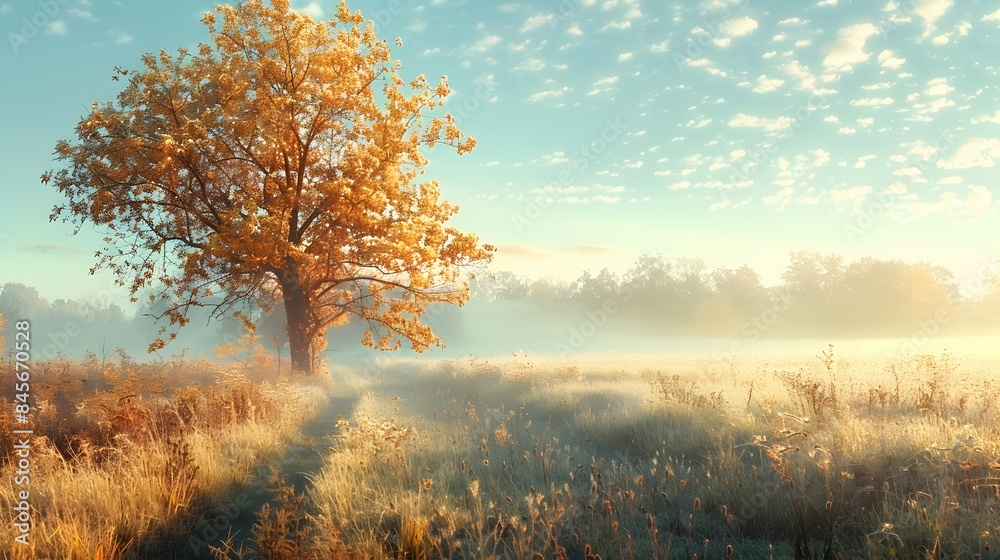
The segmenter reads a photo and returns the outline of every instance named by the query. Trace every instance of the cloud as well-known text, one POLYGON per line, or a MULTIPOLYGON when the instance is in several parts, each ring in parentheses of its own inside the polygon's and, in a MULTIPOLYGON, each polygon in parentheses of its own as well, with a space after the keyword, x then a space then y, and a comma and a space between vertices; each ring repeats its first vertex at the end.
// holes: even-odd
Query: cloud
MULTIPOLYGON (((96 21, 96 17, 89 11, 78 8, 68 8, 66 12, 80 19, 91 21, 96 21)), ((0 7, 0 13, 2 13, 2 7, 0 7)))
POLYGON ((926 37, 934 30, 934 23, 950 9, 955 2, 952 0, 912 0, 913 6, 912 11, 923 19, 925 23, 925 28, 924 37, 926 37))
POLYGON ((132 36, 124 32, 112 29, 108 31, 108 34, 114 38, 116 44, 127 44, 133 40, 132 36))
POLYGON ((630 52, 625 52, 627 53, 622 53, 618 55, 617 60, 620 62, 627 61, 633 58, 633 54, 630 52))
POLYGON ((720 27, 722 32, 729 37, 740 37, 748 35, 758 28, 758 22, 747 16, 736 18, 724 22, 720 27))
POLYGON ((771 119, 753 116, 742 113, 739 113, 732 118, 728 124, 732 127, 742 127, 761 128, 767 131, 774 131, 788 128, 792 123, 791 117, 783 116, 771 119))
POLYGON ((777 211, 782 212, 791 200, 791 198, 794 193, 794 189, 790 187, 783 188, 773 195, 767 196, 762 199, 765 204, 778 206, 777 211))
POLYGON ((981 117, 974 118, 971 120, 972 124, 978 124, 986 122, 992 122, 990 123, 1000 124, 1000 110, 998 110, 992 115, 985 115, 981 117))
POLYGON ((884 67, 892 69, 898 69, 906 62, 906 58, 899 58, 895 57, 895 52, 891 50, 883 50, 878 56, 877 61, 884 67))
POLYGON ((550 98, 562 97, 566 91, 569 91, 569 88, 565 87, 561 90, 548 90, 536 93, 529 96, 528 101, 535 102, 550 98))
POLYGON ((554 20, 555 16, 551 14, 537 14, 528 18, 522 25, 520 28, 520 33, 526 33, 530 31, 544 26, 550 23, 554 20))
POLYGON ((980 21, 987 22, 1000 22, 1000 10, 991 13, 984 16, 980 21))
POLYGON ((964 180, 964 178, 960 176, 948 176, 942 178, 937 181, 937 184, 942 185, 954 185, 962 183, 964 180))
POLYGON ((877 107, 891 105, 896 101, 891 97, 885 97, 881 98, 862 98, 851 101, 851 105, 860 107, 865 106, 877 107))
POLYGON ((943 96, 955 90, 955 88, 948 85, 947 78, 942 77, 940 78, 932 79, 927 83, 928 87, 925 91, 925 95, 934 96, 943 96))
POLYGON ((780 79, 770 79, 765 75, 761 75, 758 79, 758 85, 753 90, 754 92, 763 93, 771 92, 775 91, 783 85, 785 84, 785 81, 780 79))
POLYGON ((497 35, 490 35, 478 41, 470 48, 470 51, 477 53, 482 53, 502 43, 502 38, 497 35))
POLYGON ((313 18, 318 20, 323 18, 324 14, 322 6, 317 2, 311 2, 303 7, 295 8, 294 9, 299 12, 310 16, 313 18))
POLYGON ((831 202, 835 204, 839 204, 847 202, 851 203, 852 208, 854 212, 858 212, 863 201, 873 190, 872 186, 864 185, 842 189, 832 189, 829 193, 831 202))
POLYGON ((1000 138, 986 138, 977 137, 968 139, 965 144, 957 149, 951 158, 942 159, 937 162, 937 167, 943 169, 964 169, 976 167, 990 168, 994 166, 994 158, 1000 157, 1000 138))
POLYGON ((60 35, 65 35, 69 32, 67 24, 62 20, 55 20, 46 25, 45 31, 47 34, 60 35))
POLYGON ((853 65, 867 61, 872 54, 864 51, 865 45, 868 39, 879 32, 877 27, 870 23, 863 23, 850 26, 839 31, 836 39, 828 48, 829 52, 823 61, 824 66, 839 72, 850 71, 853 65))

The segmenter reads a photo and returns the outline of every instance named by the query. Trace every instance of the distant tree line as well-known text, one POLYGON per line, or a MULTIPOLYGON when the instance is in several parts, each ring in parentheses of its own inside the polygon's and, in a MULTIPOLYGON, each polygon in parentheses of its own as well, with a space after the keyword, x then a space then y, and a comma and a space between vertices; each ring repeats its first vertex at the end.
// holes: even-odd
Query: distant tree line
POLYGON ((604 301, 616 301, 629 326, 651 333, 721 336, 847 336, 865 337, 906 335, 922 322, 944 315, 955 328, 971 331, 1000 325, 996 276, 988 274, 960 283, 948 269, 926 263, 868 257, 849 263, 840 255, 801 251, 792 252, 780 285, 764 287, 757 272, 747 266, 709 270, 703 260, 686 258, 670 260, 659 254, 644 254, 621 278, 606 268, 595 275, 586 271, 573 281, 526 277, 507 272, 496 273, 491 280, 477 283, 475 296, 494 302, 529 301, 557 313, 560 306, 599 308, 604 301))
MULTIPOLYGON (((758 273, 747 266, 709 269, 701 259, 684 258, 670 260, 659 254, 644 254, 621 277, 605 268, 596 274, 586 271, 573 281, 523 276, 504 271, 473 281, 472 305, 464 309, 432 308, 427 315, 446 343, 474 345, 491 326, 506 332, 519 321, 533 322, 532 327, 560 333, 590 312, 612 309, 615 317, 611 331, 621 334, 745 337, 875 337, 909 336, 928 321, 937 321, 945 334, 983 334, 1000 326, 1000 292, 990 266, 978 277, 958 281, 951 271, 928 263, 866 257, 849 263, 839 255, 802 251, 791 254, 780 285, 764 286, 758 273)), ((87 300, 45 300, 34 288, 14 282, 0 286, 0 313, 6 320, 0 332, 10 341, 14 322, 25 317, 33 322, 36 358, 50 358, 58 354, 77 359, 86 351, 111 355, 120 347, 143 355, 157 329, 152 318, 166 302, 133 314, 113 303, 87 300)), ((216 346, 244 340, 244 324, 236 320, 209 319, 193 317, 192 322, 162 354, 214 355, 216 346)), ((255 328, 255 342, 271 353, 287 355, 287 334, 281 302, 268 313, 250 309, 245 312, 255 328)), ((352 324, 330 335, 331 351, 350 352, 363 334, 364 325, 352 324)), ((518 332, 509 332, 509 341, 515 345, 518 332)))

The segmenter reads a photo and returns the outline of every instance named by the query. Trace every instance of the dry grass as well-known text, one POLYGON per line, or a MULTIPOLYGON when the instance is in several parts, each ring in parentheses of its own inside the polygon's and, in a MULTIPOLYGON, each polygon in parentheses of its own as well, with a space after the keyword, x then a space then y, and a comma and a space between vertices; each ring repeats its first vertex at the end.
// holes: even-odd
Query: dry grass
POLYGON ((307 492, 304 507, 333 522, 353 549, 370 558, 618 558, 782 558, 991 558, 1000 526, 1000 432, 991 374, 994 363, 957 364, 953 356, 921 356, 911 361, 875 362, 836 356, 830 347, 815 358, 740 364, 721 372, 695 359, 663 363, 536 363, 529 368, 477 359, 424 366, 402 362, 394 382, 368 395, 352 417, 343 420, 341 438, 307 492))
MULTIPOLYGON (((257 513, 252 544, 231 538, 212 549, 216 559, 504 559, 833 558, 992 558, 1000 528, 1000 418, 995 400, 994 362, 925 355, 907 361, 835 354, 830 347, 811 357, 732 362, 721 368, 698 357, 559 361, 516 355, 505 360, 382 361, 380 379, 366 385, 352 412, 339 418, 335 438, 305 488, 297 491, 279 477, 271 480, 274 499, 257 513)), ((104 406, 86 406, 65 420, 54 412, 73 377, 54 383, 38 420, 63 441, 37 439, 33 467, 39 470, 36 535, 49 535, 38 557, 92 558, 140 557, 157 543, 188 538, 194 522, 220 490, 248 482, 254 465, 268 462, 296 434, 301 416, 322 402, 322 392, 261 383, 238 380, 188 390, 164 381, 159 398, 148 395, 159 381, 121 374, 87 398, 104 406), (291 413, 275 403, 291 399, 303 408, 291 413)))
MULTIPOLYGON (((32 364, 35 409, 32 414, 30 493, 32 524, 30 546, 15 545, 3 557, 89 559, 190 557, 187 541, 192 528, 227 498, 227 492, 246 482, 253 467, 274 457, 297 435, 300 424, 326 400, 322 390, 251 382, 239 373, 221 370, 215 364, 177 360, 167 364, 137 364, 123 354, 117 363, 71 363, 64 361, 32 364)), ((0 417, 0 447, 4 447, 0 468, 0 503, 14 504, 14 465, 11 461, 12 429, 25 427, 11 423, 9 402, 4 404, 0 417)), ((14 543, 13 510, 7 504, 0 512, 0 542, 14 543)))

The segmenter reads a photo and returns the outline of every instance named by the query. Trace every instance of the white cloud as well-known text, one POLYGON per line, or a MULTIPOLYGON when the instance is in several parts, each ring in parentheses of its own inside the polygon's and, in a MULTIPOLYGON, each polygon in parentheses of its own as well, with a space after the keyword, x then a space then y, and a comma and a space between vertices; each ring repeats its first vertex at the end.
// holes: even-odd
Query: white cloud
POLYGON ((624 30, 630 29, 632 26, 631 21, 625 20, 621 21, 613 21, 608 23, 601 27, 598 31, 606 31, 610 29, 619 31, 624 30))
POLYGON ((584 33, 578 25, 574 23, 564 32, 568 35, 575 36, 579 37, 584 35, 584 33))
POLYGON ((934 96, 943 96, 955 90, 955 88, 948 85, 947 78, 942 77, 940 78, 936 78, 931 80, 927 83, 928 87, 925 91, 925 95, 934 96))
POLYGON ((791 117, 783 116, 771 119, 753 116, 742 113, 739 113, 732 118, 728 124, 732 127, 744 127, 761 128, 767 131, 774 131, 788 128, 792 123, 791 117))
POLYGON ((914 5, 912 11, 925 20, 925 28, 924 37, 928 36, 934 28, 934 23, 950 9, 955 1, 952 0, 911 0, 906 0, 914 5))
POLYGON ((45 32, 48 34, 61 35, 65 35, 69 32, 67 24, 62 20, 55 20, 46 25, 45 32))
POLYGON ((972 124, 978 124, 986 122, 992 122, 990 123, 1000 124, 1000 110, 997 110, 994 115, 986 115, 972 119, 972 124))
POLYGON ((762 75, 757 79, 758 85, 753 90, 754 92, 763 93, 771 92, 775 91, 783 85, 785 84, 785 81, 780 79, 769 79, 766 75, 762 75))
POLYGON ((530 17, 523 23, 520 29, 520 33, 525 33, 543 26, 553 21, 555 17, 552 13, 547 14, 537 14, 530 17))
POLYGON ((829 192, 831 201, 835 204, 839 204, 847 202, 851 203, 854 212, 859 211, 861 205, 864 200, 873 190, 872 186, 864 185, 842 189, 833 189, 829 192))
POLYGON ((515 70, 539 71, 545 68, 546 64, 543 60, 529 57, 517 66, 512 69, 515 70))
POLYGON ((968 139, 965 144, 957 149, 951 158, 939 160, 936 166, 943 169, 965 169, 975 167, 989 168, 994 166, 994 158, 1000 157, 1000 138, 986 138, 977 137, 968 139))
POLYGON ((115 39, 116 44, 127 44, 133 40, 132 36, 124 32, 112 29, 107 32, 115 39))
POLYGON ((762 199, 765 204, 778 206, 777 210, 782 212, 790 201, 795 189, 791 187, 783 188, 773 195, 767 196, 762 199))
POLYGON ((988 14, 982 17, 981 21, 986 22, 1000 22, 1000 10, 996 11, 988 14))
POLYGON ((469 50, 476 53, 482 53, 502 43, 502 38, 497 35, 490 35, 483 38, 476 42, 469 50))
POLYGON ((610 76, 604 77, 599 79, 593 83, 593 86, 601 86, 613 84, 619 81, 619 76, 610 76))
POLYGON ((528 101, 535 102, 550 98, 562 97, 566 91, 570 89, 565 87, 561 90, 548 90, 536 93, 528 97, 528 101))
POLYGON ((308 15, 313 18, 319 20, 323 18, 324 14, 322 6, 317 2, 311 2, 304 6, 299 8, 295 8, 295 11, 308 15))
POLYGON ((851 105, 856 106, 868 106, 877 107, 890 105, 895 102, 893 98, 889 97, 884 97, 882 98, 862 98, 851 101, 851 105))
POLYGON ((627 53, 623 53, 619 54, 617 58, 618 62, 628 61, 629 60, 633 58, 633 54, 630 52, 625 52, 627 53))
POLYGON ((960 176, 948 176, 942 178, 937 181, 937 184, 942 185, 954 185, 962 183, 964 180, 964 178, 960 176))
POLYGON ((877 159, 877 156, 869 154, 865 156, 859 157, 855 164, 854 163, 854 168, 857 169, 866 168, 868 161, 872 160, 877 159))
POLYGON ((741 37, 750 34, 758 28, 758 22, 747 16, 737 18, 728 20, 721 25, 721 32, 730 37, 741 37))
POLYGON ((899 58, 895 57, 895 52, 891 50, 883 50, 878 56, 877 61, 884 67, 892 69, 898 69, 905 63, 906 59, 904 58, 899 58))
POLYGON ((823 62, 824 66, 836 71, 850 71, 853 65, 867 61, 871 54, 864 51, 866 41, 872 36, 878 34, 878 28, 869 22, 850 26, 839 31, 836 40, 830 45, 828 53, 823 62))
POLYGON ((950 33, 945 33, 940 35, 939 35, 932 38, 932 43, 935 45, 944 45, 949 43, 950 39, 950 33))
MULTIPOLYGON (((89 11, 78 8, 68 8, 66 12, 80 19, 91 21, 96 21, 96 17, 89 11)), ((4 7, 0 6, 0 13, 3 13, 3 8, 4 7)))
POLYGON ((817 7, 831 6, 835 6, 838 4, 838 0, 821 0, 817 5, 817 7))

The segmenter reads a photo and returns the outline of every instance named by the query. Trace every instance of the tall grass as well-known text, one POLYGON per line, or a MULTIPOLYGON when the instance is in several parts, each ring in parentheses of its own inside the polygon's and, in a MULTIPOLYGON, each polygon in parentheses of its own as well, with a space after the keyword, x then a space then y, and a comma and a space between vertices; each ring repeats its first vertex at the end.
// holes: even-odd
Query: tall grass
MULTIPOLYGON (((297 433, 302 420, 317 410, 325 398, 322 390, 269 383, 259 384, 207 362, 174 361, 166 365, 137 364, 125 355, 116 364, 70 363, 62 360, 32 365, 35 396, 32 426, 30 492, 32 527, 29 546, 11 544, 4 558, 112 559, 190 557, 187 541, 193 527, 227 497, 227 491, 246 481, 253 466, 273 458, 297 433)), ((0 446, 7 450, 0 458, 0 543, 14 543, 13 510, 15 465, 9 461, 13 434, 9 403, 5 403, 0 414, 0 446)))

